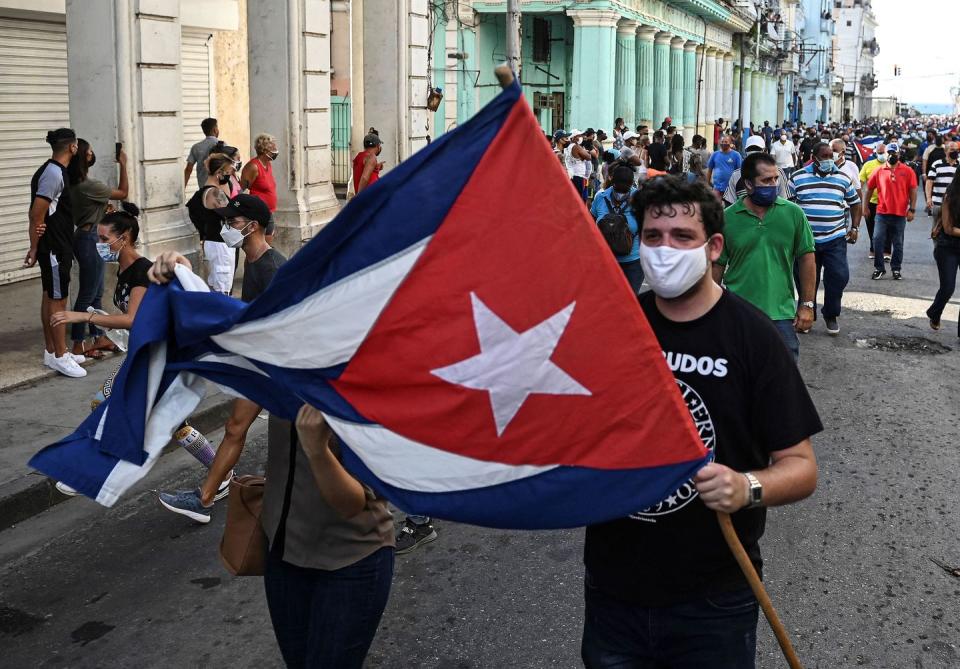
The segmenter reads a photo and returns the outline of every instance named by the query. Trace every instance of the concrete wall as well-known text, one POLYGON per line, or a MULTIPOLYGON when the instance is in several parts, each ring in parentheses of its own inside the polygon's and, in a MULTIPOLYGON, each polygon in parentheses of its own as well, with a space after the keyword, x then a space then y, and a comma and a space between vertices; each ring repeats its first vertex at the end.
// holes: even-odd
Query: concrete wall
POLYGON ((222 136, 225 140, 240 148, 244 162, 253 155, 249 116, 250 109, 248 67, 246 0, 237 0, 239 13, 236 31, 218 31, 213 33, 214 77, 216 108, 216 116, 222 136))
POLYGON ((343 0, 335 0, 331 3, 331 94, 345 97, 351 95, 351 51, 350 16, 349 12, 351 3, 343 0))

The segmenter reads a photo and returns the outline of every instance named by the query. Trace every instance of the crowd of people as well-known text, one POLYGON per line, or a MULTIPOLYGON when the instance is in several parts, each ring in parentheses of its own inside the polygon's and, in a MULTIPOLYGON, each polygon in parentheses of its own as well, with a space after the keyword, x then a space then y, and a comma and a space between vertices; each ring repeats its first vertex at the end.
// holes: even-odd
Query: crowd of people
MULTIPOLYGON (((904 225, 915 217, 919 184, 923 183, 941 286, 927 315, 936 330, 960 266, 960 191, 956 129, 907 120, 871 124, 762 127, 742 133, 718 119, 711 140, 695 134, 689 146, 667 117, 655 131, 641 124, 633 131, 617 118, 609 137, 603 130, 558 130, 549 139, 577 194, 583 199, 639 302, 689 405, 711 426, 715 460, 656 508, 586 530, 585 619, 581 652, 585 666, 754 666, 758 603, 720 533, 712 512, 736 513, 733 524, 758 569, 766 507, 800 500, 813 492, 818 474, 811 439, 823 427, 796 365, 800 333, 810 332, 818 315, 817 293, 822 281, 825 295, 819 310, 829 334, 838 335, 843 290, 849 279, 848 251, 866 221, 876 281, 884 277, 888 260, 894 281, 902 279, 904 225)), ((397 533, 387 503, 343 469, 337 440, 319 412, 305 405, 293 424, 271 419, 262 523, 270 543, 265 574, 267 602, 281 652, 288 666, 361 667, 389 597, 395 556, 438 538, 430 518, 408 516, 397 533)), ((41 265, 45 364, 69 377, 86 375, 79 362, 119 350, 107 331, 131 328, 149 284, 171 282, 178 265, 192 270, 190 259, 171 251, 152 261, 138 254, 139 209, 129 201, 126 156, 117 148, 118 186, 111 187, 88 176, 96 152, 69 128, 48 132, 52 155, 32 178, 27 265, 41 265), (101 309, 105 263, 118 264, 113 315, 101 309), (77 259, 81 282, 72 311, 66 308, 72 260, 77 259), (72 349, 66 348, 65 325, 71 324, 72 349)), ((278 141, 268 133, 256 136, 252 160, 244 164, 239 150, 220 139, 216 119, 205 119, 204 138, 190 149, 184 174, 185 188, 196 170, 196 190, 185 205, 200 240, 200 256, 209 290, 230 295, 241 250, 245 256, 240 300, 252 301, 265 290, 286 258, 271 246, 278 200, 273 164, 279 157, 278 141)), ((175 437, 207 470, 198 488, 160 493, 163 507, 201 523, 209 522, 214 503, 225 496, 249 430, 262 408, 249 400, 235 400, 218 449, 186 423, 175 437)), ((353 161, 354 192, 374 187, 382 169, 380 135, 371 127, 353 161)), ((93 404, 110 396, 111 374, 93 404)))
MULTIPOLYGON (((954 292, 958 261, 948 193, 957 170, 960 133, 955 119, 945 117, 805 125, 785 122, 775 127, 768 122, 742 131, 720 118, 713 124, 712 143, 697 133, 688 145, 668 116, 655 131, 645 124, 630 130, 621 117, 615 120, 609 137, 604 130, 558 130, 548 138, 577 192, 588 205, 602 231, 616 228, 637 237, 635 216, 615 206, 658 177, 670 176, 707 186, 725 206, 728 222, 745 215, 767 228, 766 213, 786 211, 811 233, 811 240, 754 239, 749 225, 728 228, 727 249, 743 244, 743 255, 733 259, 723 275, 726 286, 738 286, 741 271, 749 274, 741 290, 752 291, 762 282, 764 294, 753 299, 779 326, 789 347, 799 354, 797 332, 806 333, 820 314, 828 334, 838 335, 843 292, 849 281, 848 247, 859 241, 861 224, 866 224, 868 255, 873 262, 872 281, 886 278, 888 266, 892 280, 903 280, 904 229, 916 216, 918 190, 923 190, 941 286, 928 312, 930 327, 939 330, 943 308, 954 292), (822 282, 825 302, 818 308, 817 295, 822 282), (734 229, 742 230, 743 240, 730 232, 734 229)), ((638 293, 645 277, 636 245, 629 247, 610 244, 631 286, 638 293)))

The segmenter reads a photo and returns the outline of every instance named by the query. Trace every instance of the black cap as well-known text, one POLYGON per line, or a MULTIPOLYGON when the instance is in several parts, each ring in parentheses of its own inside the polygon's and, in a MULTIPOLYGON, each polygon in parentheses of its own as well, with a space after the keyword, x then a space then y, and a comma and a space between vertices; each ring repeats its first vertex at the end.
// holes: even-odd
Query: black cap
POLYGON ((247 194, 239 194, 236 198, 232 199, 225 207, 215 209, 216 213, 227 219, 243 216, 242 217, 258 222, 264 230, 271 221, 272 217, 269 209, 262 199, 256 196, 247 194))
POLYGON ((77 139, 76 133, 70 128, 59 128, 59 129, 48 131, 45 141, 52 146, 64 141, 73 141, 77 139))
POLYGON ((365 136, 363 142, 364 148, 371 148, 382 144, 380 137, 376 134, 371 133, 365 136))
POLYGON ((596 131, 592 128, 588 127, 582 134, 587 135, 596 134, 596 131))

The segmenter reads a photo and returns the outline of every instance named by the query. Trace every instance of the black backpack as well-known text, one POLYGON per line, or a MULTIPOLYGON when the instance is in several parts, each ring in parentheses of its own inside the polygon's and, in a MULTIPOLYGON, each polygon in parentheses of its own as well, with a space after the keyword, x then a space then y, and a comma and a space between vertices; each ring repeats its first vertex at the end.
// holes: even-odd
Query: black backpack
POLYGON ((597 225, 603 237, 615 255, 620 256, 628 255, 632 251, 634 239, 634 235, 630 230, 624 209, 628 204, 626 199, 619 209, 614 207, 608 196, 603 196, 608 206, 608 212, 597 221, 597 225))

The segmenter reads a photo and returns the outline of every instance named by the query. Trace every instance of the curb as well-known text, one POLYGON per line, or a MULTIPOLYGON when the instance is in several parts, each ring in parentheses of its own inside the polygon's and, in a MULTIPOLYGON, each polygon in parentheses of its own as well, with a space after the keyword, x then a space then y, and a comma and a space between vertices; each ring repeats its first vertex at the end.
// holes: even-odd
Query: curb
MULTIPOLYGON (((43 512, 71 498, 56 490, 53 480, 40 474, 35 474, 15 481, 0 491, 0 532, 43 512)), ((190 416, 190 424, 201 432, 206 433, 222 428, 231 414, 232 397, 224 396, 223 401, 209 406, 190 416)), ((172 440, 164 449, 162 455, 175 451, 178 446, 172 440)))

